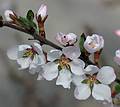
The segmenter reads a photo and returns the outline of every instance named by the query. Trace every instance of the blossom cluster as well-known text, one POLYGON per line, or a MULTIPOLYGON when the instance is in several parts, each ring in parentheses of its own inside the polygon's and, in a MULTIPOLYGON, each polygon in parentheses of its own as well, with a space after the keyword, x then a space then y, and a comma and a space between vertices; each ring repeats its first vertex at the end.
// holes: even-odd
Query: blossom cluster
MULTIPOLYGON (((105 100, 109 102, 112 102, 111 88, 109 86, 116 78, 115 72, 113 68, 111 66, 107 66, 99 67, 98 65, 92 64, 86 64, 86 58, 85 60, 81 59, 81 57, 84 52, 86 56, 89 60, 89 55, 93 54, 94 55, 100 55, 96 53, 100 53, 104 46, 104 41, 103 37, 97 34, 89 35, 90 36, 85 35, 83 36, 87 36, 84 40, 81 35, 80 40, 83 42, 80 42, 80 46, 76 46, 75 44, 78 40, 79 37, 76 34, 72 33, 65 34, 61 32, 56 34, 56 39, 59 44, 63 46, 62 50, 54 49, 50 50, 49 52, 45 52, 45 49, 44 51, 40 42, 35 42, 31 45, 25 44, 19 45, 8 49, 7 53, 8 57, 12 60, 14 60, 18 63, 20 67, 19 70, 28 69, 31 74, 38 74, 37 80, 41 80, 44 79, 50 81, 54 79, 56 79, 56 85, 60 85, 66 88, 70 89, 72 82, 75 86, 74 95, 76 99, 81 100, 85 100, 89 98, 91 94, 95 100, 105 100)), ((47 6, 43 4, 42 4, 39 10, 38 9, 37 18, 37 19, 39 23, 39 19, 44 20, 44 19, 47 15, 47 6)), ((17 16, 13 11, 9 10, 5 11, 5 16, 6 20, 10 22, 16 20, 12 20, 17 16)), ((120 50, 117 50, 116 53, 114 60, 120 65, 120 50)))

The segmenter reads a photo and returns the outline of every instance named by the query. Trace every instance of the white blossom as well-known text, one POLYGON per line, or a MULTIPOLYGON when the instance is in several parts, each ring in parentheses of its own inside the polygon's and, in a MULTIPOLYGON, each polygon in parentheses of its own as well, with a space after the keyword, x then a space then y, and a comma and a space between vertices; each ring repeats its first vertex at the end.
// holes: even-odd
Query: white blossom
POLYGON ((13 21, 10 17, 10 13, 11 15, 15 15, 12 10, 6 10, 4 13, 4 15, 7 21, 13 21))
POLYGON ((114 72, 114 69, 112 67, 108 66, 104 66, 100 69, 96 66, 92 65, 88 65, 85 69, 84 71, 86 75, 78 76, 74 76, 73 78, 73 82, 76 86, 74 93, 75 98, 79 100, 85 100, 89 98, 92 93, 92 96, 97 100, 102 100, 110 102, 112 101, 111 94, 111 90, 109 86, 108 85, 112 83, 115 80, 116 76, 114 72))
POLYGON ((116 49, 114 60, 119 66, 120 64, 120 49, 118 49, 117 51, 116 49))
POLYGON ((42 4, 39 9, 37 13, 37 18, 38 18, 40 14, 41 16, 41 18, 44 19, 47 15, 47 5, 43 4, 42 4))
POLYGON ((79 76, 84 74, 83 70, 85 66, 85 63, 81 60, 77 58, 80 56, 80 49, 78 47, 72 46, 68 46, 70 47, 64 47, 62 51, 56 50, 52 50, 48 53, 47 58, 49 62, 46 64, 42 65, 43 71, 43 76, 46 80, 50 81, 56 78, 57 77, 58 77, 56 83, 56 85, 61 85, 65 88, 70 88, 70 85, 72 81, 72 76, 75 75, 79 75, 79 76))
POLYGON ((60 44, 64 46, 69 45, 73 45, 77 40, 77 35, 73 34, 75 33, 64 34, 60 32, 61 33, 57 33, 56 39, 60 44))
POLYGON ((84 43, 84 47, 89 53, 93 53, 97 51, 98 51, 104 47, 104 41, 103 37, 96 34, 91 35, 93 36, 87 36, 87 37, 84 43))
POLYGON ((8 49, 7 53, 8 57, 12 60, 16 60, 17 62, 20 66, 19 70, 20 68, 20 70, 29 68, 29 72, 32 74, 33 74, 40 71, 40 67, 39 69, 38 65, 45 64, 46 62, 45 57, 43 53, 42 48, 38 43, 34 43, 33 45, 26 45, 28 44, 20 45, 16 46, 10 49, 8 49))

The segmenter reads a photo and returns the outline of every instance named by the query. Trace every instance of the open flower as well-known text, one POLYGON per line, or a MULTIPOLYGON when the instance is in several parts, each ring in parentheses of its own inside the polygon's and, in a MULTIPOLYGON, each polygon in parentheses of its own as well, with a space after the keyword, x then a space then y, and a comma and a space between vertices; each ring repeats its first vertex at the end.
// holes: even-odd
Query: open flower
POLYGON ((60 32, 61 33, 57 33, 56 39, 60 44, 64 46, 69 45, 73 45, 77 40, 77 35, 73 34, 75 33, 64 34, 60 32))
POLYGON ((117 51, 116 49, 114 60, 119 66, 120 64, 120 49, 118 49, 117 51))
POLYGON ((13 21, 10 16, 11 15, 15 16, 14 12, 11 10, 6 10, 4 13, 4 15, 7 21, 13 21))
POLYGON ((84 43, 84 47, 89 53, 93 53, 97 51, 98 51, 104 47, 104 41, 103 37, 96 34, 91 35, 93 36, 87 36, 87 37, 84 43))
POLYGON ((112 67, 108 66, 104 66, 100 69, 97 67, 93 65, 88 65, 85 69, 85 74, 87 75, 79 76, 74 76, 73 78, 73 82, 76 86, 74 93, 75 98, 79 100, 85 100, 90 97, 91 93, 93 97, 97 100, 105 100, 109 102, 111 102, 111 90, 109 86, 108 85, 112 83, 115 80, 116 76, 114 72, 114 69, 112 67))
POLYGON ((21 67, 18 69, 22 70, 20 69, 25 69, 29 68, 29 72, 33 74, 36 72, 39 72, 39 69, 37 69, 37 66, 43 64, 45 64, 46 60, 45 62, 45 57, 43 53, 42 48, 38 43, 34 43, 34 44, 30 46, 30 45, 23 44, 25 45, 19 45, 8 50, 7 53, 8 57, 13 60, 17 60, 17 62, 20 66, 21 67))
POLYGON ((40 15, 43 20, 47 15, 47 5, 43 4, 42 4, 39 9, 37 13, 37 19, 39 16, 40 15))
POLYGON ((83 70, 85 66, 85 63, 81 60, 77 58, 80 56, 80 51, 78 47, 72 46, 68 46, 70 47, 64 47, 62 51, 56 50, 52 50, 48 53, 47 58, 49 62, 46 64, 42 65, 43 71, 44 72, 43 75, 44 78, 49 81, 55 79, 57 77, 58 77, 56 83, 56 85, 61 85, 65 88, 70 88, 70 84, 72 81, 72 77, 73 73, 75 75, 82 75, 84 74, 83 70))

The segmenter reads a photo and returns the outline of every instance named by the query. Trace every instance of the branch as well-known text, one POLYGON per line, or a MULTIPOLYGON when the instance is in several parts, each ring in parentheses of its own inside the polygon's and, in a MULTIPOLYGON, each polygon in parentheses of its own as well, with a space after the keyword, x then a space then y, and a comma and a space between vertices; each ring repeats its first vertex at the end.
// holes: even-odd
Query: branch
POLYGON ((37 34, 35 33, 31 33, 27 30, 21 27, 14 24, 9 23, 11 22, 4 21, 0 21, 0 27, 4 27, 4 26, 15 29, 22 32, 29 34, 36 40, 40 41, 40 42, 50 46, 57 49, 62 50, 62 48, 57 45, 46 39, 44 39, 37 34))

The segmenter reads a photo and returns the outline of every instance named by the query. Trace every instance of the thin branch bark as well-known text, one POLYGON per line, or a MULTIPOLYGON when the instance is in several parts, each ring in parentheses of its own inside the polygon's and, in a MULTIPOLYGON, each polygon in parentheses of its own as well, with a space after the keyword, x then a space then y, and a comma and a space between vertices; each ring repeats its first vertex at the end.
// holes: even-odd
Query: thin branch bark
POLYGON ((22 32, 29 34, 36 40, 40 41, 40 42, 50 46, 57 49, 62 50, 62 48, 57 45, 46 39, 44 39, 37 34, 33 34, 31 33, 27 30, 21 27, 14 24, 12 24, 6 21, 1 21, 3 22, 3 26, 2 27, 4 26, 15 29, 22 32))

